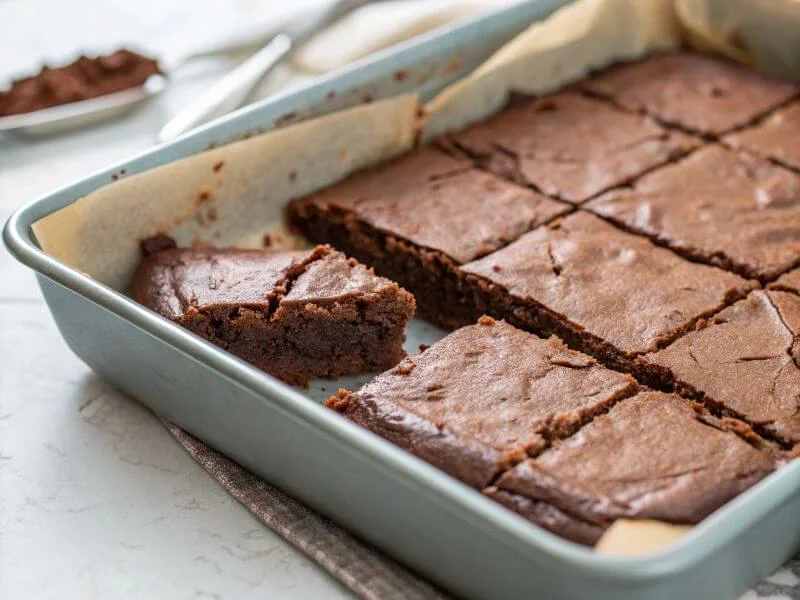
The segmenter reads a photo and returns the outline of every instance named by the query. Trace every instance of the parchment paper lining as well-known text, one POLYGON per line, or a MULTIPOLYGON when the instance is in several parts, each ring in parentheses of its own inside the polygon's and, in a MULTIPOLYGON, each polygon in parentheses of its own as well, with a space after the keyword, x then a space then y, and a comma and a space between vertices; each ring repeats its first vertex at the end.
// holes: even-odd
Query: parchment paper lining
MULTIPOLYGON (((111 183, 35 223, 34 232, 43 249, 67 264, 120 292, 128 286, 140 258, 139 241, 160 232, 170 235, 181 245, 260 247, 265 235, 280 227, 283 206, 291 198, 331 184, 353 171, 409 150, 414 140, 418 102, 416 95, 407 95, 354 108, 273 131, 176 161, 111 183)), ((291 240, 284 234, 280 240, 291 245, 291 240)))

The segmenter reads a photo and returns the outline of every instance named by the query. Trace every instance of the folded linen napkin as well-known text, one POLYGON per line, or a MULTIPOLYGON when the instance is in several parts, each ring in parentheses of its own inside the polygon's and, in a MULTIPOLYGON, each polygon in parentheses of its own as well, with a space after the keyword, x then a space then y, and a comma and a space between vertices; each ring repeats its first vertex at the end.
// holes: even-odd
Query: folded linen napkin
POLYGON ((375 549, 357 540, 349 533, 325 518, 319 515, 174 425, 165 423, 170 432, 195 460, 219 482, 230 494, 270 528, 307 555, 333 576, 364 600, 445 600, 448 596, 375 549))

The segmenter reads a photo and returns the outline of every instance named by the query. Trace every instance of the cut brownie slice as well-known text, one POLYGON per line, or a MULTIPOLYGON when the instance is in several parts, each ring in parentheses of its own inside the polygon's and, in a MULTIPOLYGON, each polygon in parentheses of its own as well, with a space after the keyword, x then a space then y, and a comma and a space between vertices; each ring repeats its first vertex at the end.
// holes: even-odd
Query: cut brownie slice
POLYGON ((588 356, 569 350, 557 338, 541 339, 498 321, 483 316, 477 324, 459 329, 419 354, 407 358, 394 369, 379 376, 356 392, 342 391, 325 403, 329 407, 472 486, 482 488, 505 468, 544 449, 548 439, 566 436, 619 399, 635 392, 636 384, 630 377, 601 367, 588 356))
POLYGON ((593 355, 618 368, 636 373, 636 356, 657 350, 692 328, 697 320, 713 314, 754 287, 753 283, 716 268, 689 262, 643 238, 619 230, 592 214, 579 211, 550 225, 536 229, 505 248, 462 267, 474 292, 475 303, 492 314, 505 317, 515 325, 548 335, 554 333, 573 347, 593 355))
POLYGON ((651 237, 657 241, 692 259, 716 265, 747 277, 769 281, 800 262, 800 175, 747 154, 739 153, 714 144, 700 150, 676 164, 665 167, 638 180, 631 189, 614 190, 588 203, 588 209, 615 222, 625 228, 651 237))
POLYGON ((753 127, 728 136, 724 140, 729 146, 749 151, 766 158, 772 159, 788 167, 800 170, 800 145, 797 141, 800 137, 800 103, 795 103, 783 109, 779 110, 768 116, 764 121, 753 127))
POLYGON ((698 142, 684 133, 667 131, 650 119, 621 111, 609 104, 574 93, 564 93, 521 104, 517 104, 485 122, 448 138, 448 142, 463 150, 489 170, 523 185, 531 185, 547 194, 575 203, 579 203, 611 187, 625 183, 642 173, 679 156, 696 146, 698 142))
POLYGON ((372 271, 326 246, 319 246, 314 250, 285 252, 227 249, 170 249, 156 252, 142 262, 135 277, 134 291, 137 301, 288 383, 305 385, 310 378, 338 376, 383 370, 397 364, 405 356, 402 347, 406 325, 414 310, 414 297, 393 282, 376 276, 372 271))
POLYGON ((583 87, 593 93, 607 97, 626 108, 647 113, 664 122, 706 135, 719 135, 745 125, 794 96, 799 91, 795 84, 775 80, 745 69, 728 61, 697 53, 673 53, 656 56, 646 60, 622 65, 601 73, 584 83, 583 87))
POLYGON ((641 392, 634 397, 621 401, 607 414, 599 416, 573 436, 505 473, 484 493, 513 508, 535 502, 545 502, 573 519, 560 522, 539 516, 543 511, 521 513, 535 522, 559 534, 586 544, 595 544, 600 533, 616 519, 654 519, 679 524, 695 524, 770 473, 775 466, 771 458, 748 444, 700 408, 676 396, 657 392, 641 392))
POLYGON ((724 310, 703 324, 699 329, 684 336, 665 349, 644 358, 647 363, 660 368, 662 379, 672 384, 680 393, 700 399, 724 412, 744 419, 761 431, 770 434, 787 445, 800 444, 800 296, 782 291, 754 291, 745 299, 724 310))
POLYGON ((456 267, 505 245, 530 229, 567 211, 570 207, 476 169, 467 161, 459 160, 432 149, 422 149, 397 160, 356 174, 338 184, 290 204, 287 210, 288 221, 315 242, 327 242, 374 267, 378 273, 397 281, 415 294, 421 315, 443 326, 453 328, 473 321, 479 316, 464 305, 456 267))

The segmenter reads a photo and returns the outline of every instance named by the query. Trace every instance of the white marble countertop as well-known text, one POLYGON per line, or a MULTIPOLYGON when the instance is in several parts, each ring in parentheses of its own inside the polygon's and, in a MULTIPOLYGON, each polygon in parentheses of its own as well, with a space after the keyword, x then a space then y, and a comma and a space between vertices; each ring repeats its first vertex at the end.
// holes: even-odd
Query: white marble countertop
MULTIPOLYGON (((0 425, 0 598, 187 598, 346 598, 350 593, 258 521, 223 490, 180 447, 152 414, 99 379, 68 350, 56 329, 32 276, 2 249, 0 253, 0 425)), ((0 139, 0 222, 4 222, 14 209, 48 191, 150 146, 163 119, 226 68, 222 63, 184 75, 167 95, 114 123, 60 137, 23 142, 0 139)), ((9 71, 25 68, 31 57, 53 57, 59 49, 90 39, 101 45, 121 39, 150 39, 185 14, 189 0, 138 1, 135 13, 121 0, 98 3, 58 0, 31 2, 0 0, 0 53, 9 71), (142 7, 161 8, 161 21, 150 20, 142 7), (47 11, 49 28, 36 18, 47 11)), ((778 586, 800 584, 796 575, 785 569, 771 578, 778 586)), ((237 7, 251 5, 257 0, 239 0, 237 7)), ((774 586, 762 584, 760 592, 772 592, 774 586)), ((207 0, 204 5, 219 5, 218 0, 207 0)))

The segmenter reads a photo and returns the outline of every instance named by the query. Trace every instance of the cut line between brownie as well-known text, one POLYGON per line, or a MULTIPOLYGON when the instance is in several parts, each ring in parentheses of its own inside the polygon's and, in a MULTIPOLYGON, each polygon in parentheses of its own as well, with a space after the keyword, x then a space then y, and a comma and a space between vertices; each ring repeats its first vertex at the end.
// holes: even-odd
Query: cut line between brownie
POLYGON ((635 393, 639 387, 631 377, 605 368, 588 356, 569 349, 556 338, 544 339, 484 316, 477 324, 459 329, 418 354, 406 358, 397 367, 378 376, 357 391, 342 390, 326 402, 327 406, 477 489, 490 485, 500 473, 529 456, 534 456, 550 446, 553 441, 568 436, 622 399, 635 393))
POLYGON ((526 232, 572 210, 570 206, 511 183, 474 167, 470 162, 455 158, 432 148, 422 148, 391 162, 357 173, 330 188, 291 202, 287 208, 287 217, 291 225, 312 240, 327 242, 375 268, 378 273, 398 282, 415 295, 420 315, 443 327, 454 328, 473 322, 482 314, 466 301, 458 266, 505 246, 526 232))
POLYGON ((696 323, 715 314, 757 286, 753 283, 716 268, 688 262, 642 237, 623 232, 590 213, 579 211, 528 233, 504 248, 462 267, 475 304, 497 318, 505 318, 516 326, 545 335, 555 334, 571 347, 596 357, 608 366, 638 376, 641 369, 636 357, 658 350, 693 329, 696 323))
POLYGON ((773 471, 777 464, 772 457, 750 446, 708 414, 705 409, 676 396, 660 392, 644 391, 619 402, 607 413, 596 418, 567 439, 536 457, 517 464, 483 491, 486 495, 521 513, 536 524, 577 542, 592 545, 617 518, 654 519, 677 524, 695 524, 773 471), (552 505, 564 518, 554 523, 552 517, 536 504, 552 505), (534 503, 534 510, 524 510, 534 503))

